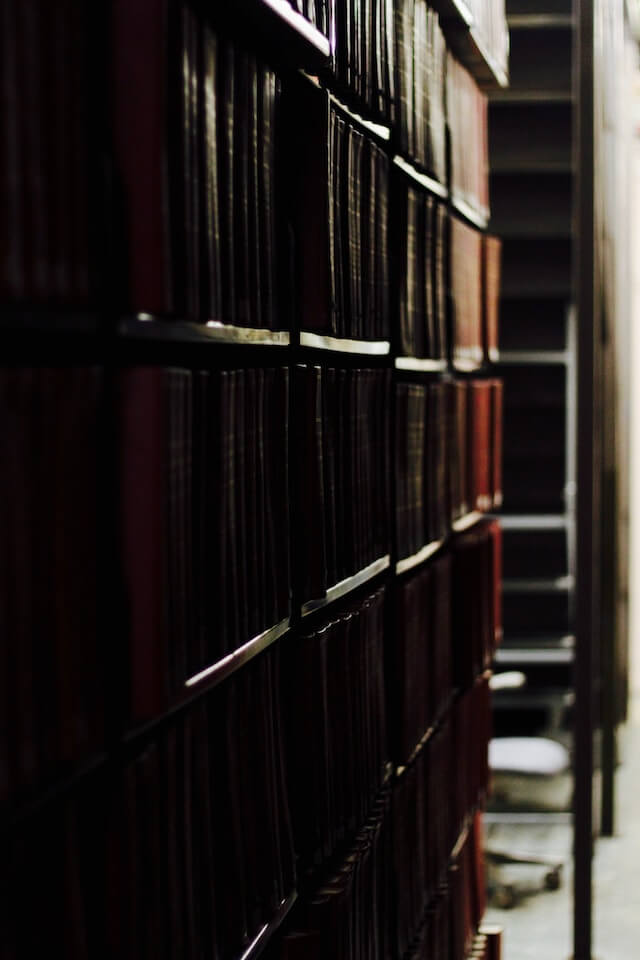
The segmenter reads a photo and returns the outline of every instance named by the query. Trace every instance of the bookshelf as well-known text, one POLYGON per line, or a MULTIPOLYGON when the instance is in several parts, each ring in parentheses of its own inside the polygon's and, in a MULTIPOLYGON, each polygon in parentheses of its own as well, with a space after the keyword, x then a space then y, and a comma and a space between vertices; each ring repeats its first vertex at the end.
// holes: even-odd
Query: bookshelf
POLYGON ((319 956, 421 957, 427 949, 455 960, 495 956, 496 933, 482 934, 481 814, 486 790, 490 661, 500 635, 500 526, 487 515, 501 502, 502 383, 488 363, 496 348, 500 249, 487 230, 486 87, 506 84, 506 51, 500 5, 452 6, 439 15, 425 3, 252 0, 215 12, 192 0, 122 0, 103 9, 99 31, 86 22, 80 0, 69 0, 67 33, 53 11, 32 7, 0 40, 12 79, 34 66, 28 31, 37 23, 40 58, 24 101, 7 79, 8 118, 0 137, 25 162, 0 187, 11 211, 2 229, 0 332, 7 360, 0 376, 4 485, 0 654, 6 728, 0 740, 0 807, 8 854, 0 871, 7 954, 27 957, 52 944, 69 958, 208 955, 233 960, 319 956), (43 149, 66 134, 57 162, 45 167, 43 149), (415 71, 402 57, 414 47, 420 52, 415 71))

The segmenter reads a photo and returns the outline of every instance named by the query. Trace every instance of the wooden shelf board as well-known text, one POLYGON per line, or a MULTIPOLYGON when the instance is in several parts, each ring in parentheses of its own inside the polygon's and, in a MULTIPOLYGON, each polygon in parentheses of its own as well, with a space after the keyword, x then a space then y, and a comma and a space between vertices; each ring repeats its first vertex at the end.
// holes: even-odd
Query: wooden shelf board
POLYGON ((446 372, 448 365, 446 360, 439 360, 420 358, 401 356, 403 357, 396 357, 394 361, 394 365, 397 370, 416 372, 446 372))
POLYGON ((352 576, 344 579, 327 590, 325 597, 309 601, 302 605, 301 613, 303 617, 325 607, 352 592, 390 567, 390 556, 387 555, 378 559, 352 576))
POLYGON ((383 356, 390 354, 390 341, 371 341, 347 339, 313 333, 306 331, 300 331, 300 346, 314 349, 354 354, 383 356))
POLYGON ((424 546, 417 552, 411 556, 397 561, 395 570, 396 574, 402 574, 418 566, 423 563, 440 550, 444 543, 444 539, 434 541, 424 546))
POLYGON ((434 178, 418 170, 412 163, 396 153, 393 158, 393 163, 397 168, 401 170, 416 183, 437 196, 441 198, 446 198, 448 194, 447 188, 434 178))
POLYGON ((119 320, 117 327, 117 333, 120 338, 134 340, 194 343, 224 343, 242 346, 268 346, 281 347, 290 345, 290 332, 232 326, 212 321, 203 324, 168 320, 147 314, 138 314, 131 317, 124 317, 119 320))

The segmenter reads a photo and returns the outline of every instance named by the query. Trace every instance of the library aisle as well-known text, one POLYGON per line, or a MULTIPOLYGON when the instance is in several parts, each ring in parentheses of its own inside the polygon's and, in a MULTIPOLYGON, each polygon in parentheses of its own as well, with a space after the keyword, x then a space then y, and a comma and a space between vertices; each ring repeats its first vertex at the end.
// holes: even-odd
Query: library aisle
MULTIPOLYGON (((632 700, 629 722, 622 745, 622 762, 617 775, 617 828, 615 837, 597 839, 594 863, 594 956, 601 960, 637 960, 640 928, 640 885, 638 881, 638 864, 640 860, 640 807, 638 803, 640 792, 640 690, 636 688, 632 700)), ((563 859, 565 863, 562 887, 557 891, 540 891, 541 873, 537 868, 513 868, 512 880, 526 891, 515 908, 505 910, 490 906, 486 919, 488 923, 499 923, 505 927, 504 950, 506 960, 566 960, 571 954, 571 828, 566 825, 547 825, 528 827, 532 851, 563 859)), ((510 828, 520 849, 526 849, 523 826, 510 828)), ((508 836, 508 828, 502 826, 501 845, 508 836)))

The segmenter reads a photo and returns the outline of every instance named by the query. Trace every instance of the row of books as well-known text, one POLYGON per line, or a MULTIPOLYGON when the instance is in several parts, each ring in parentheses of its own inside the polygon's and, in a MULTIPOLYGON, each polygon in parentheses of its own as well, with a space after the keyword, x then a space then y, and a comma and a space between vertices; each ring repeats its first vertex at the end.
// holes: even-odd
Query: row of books
POLYGON ((295 847, 300 878, 335 857, 336 851, 350 843, 367 821, 383 783, 388 756, 386 732, 384 666, 384 588, 354 605, 350 605, 334 618, 323 623, 308 635, 285 642, 282 652, 283 684, 288 693, 283 713, 289 782, 289 797, 295 847))
POLYGON ((449 483, 451 516, 455 522, 470 511, 485 511, 502 504, 502 428, 503 392, 502 380, 494 378, 484 379, 452 380, 450 391, 451 405, 449 409, 452 422, 449 435, 451 439, 448 452, 449 483))
POLYGON ((402 213, 397 222, 398 234, 397 278, 399 287, 397 330, 399 355, 435 359, 446 359, 448 355, 446 293, 450 297, 452 338, 451 351, 454 364, 469 369, 496 358, 498 343, 498 326, 501 265, 501 242, 499 238, 483 234, 455 216, 448 217, 445 205, 412 184, 406 176, 398 173, 399 187, 398 203, 402 213))
POLYGON ((72 960, 114 956, 152 960, 201 956, 239 958, 295 888, 295 867, 286 799, 280 717, 278 650, 271 650, 188 709, 158 728, 143 746, 132 748, 122 767, 83 783, 81 789, 45 807, 15 827, 7 838, 0 874, 2 932, 0 956, 23 960, 48 950, 72 960))
POLYGON ((457 698, 452 714, 453 758, 466 757, 466 763, 454 762, 452 766, 449 816, 452 824, 452 834, 454 843, 464 829, 470 812, 483 806, 489 781, 488 746, 492 733, 491 700, 488 673, 475 677, 474 683, 457 698))
POLYGON ((485 511, 501 502, 501 445, 502 388, 499 380, 468 379, 448 382, 436 381, 425 384, 398 382, 396 386, 396 520, 397 554, 400 559, 414 556, 424 545, 443 539, 448 532, 452 521, 473 510, 485 511))
POLYGON ((353 575, 389 553, 390 458, 388 448, 389 426, 390 376, 387 370, 341 369, 301 366, 296 368, 295 437, 297 456, 292 465, 296 495, 300 498, 298 515, 305 518, 293 531, 296 560, 294 567, 294 585, 302 603, 324 598, 328 588, 353 575))
POLYGON ((446 183, 445 71, 447 67, 447 48, 437 12, 430 8, 425 0, 401 0, 395 6, 396 18, 397 100, 398 136, 400 151, 442 184, 446 183))
POLYGON ((156 367, 130 367, 118 373, 122 540, 125 608, 131 654, 131 717, 137 721, 161 712, 182 691, 187 680, 290 615, 288 527, 288 372, 286 368, 206 371, 156 367))
POLYGON ((396 90, 394 34, 394 0, 332 0, 334 8, 334 25, 335 45, 333 59, 333 71, 338 91, 345 94, 347 99, 355 98, 367 114, 382 122, 391 123, 394 117, 396 90))
POLYGON ((203 948, 209 956, 239 957, 295 888, 295 865, 287 801, 282 733, 278 648, 273 648, 167 724, 125 768, 110 813, 107 837, 108 901, 113 904, 119 921, 111 926, 112 955, 138 957, 197 956, 203 948))
POLYGON ((501 240, 494 236, 484 235, 454 216, 450 220, 449 247, 449 269, 452 324, 452 356, 454 364, 463 368, 472 368, 483 362, 488 362, 496 359, 498 344, 498 329, 501 264, 501 240))
POLYGON ((486 94, 479 89, 474 79, 462 64, 449 52, 447 56, 446 77, 447 99, 447 117, 450 135, 450 188, 454 200, 462 201, 483 217, 489 215, 488 103, 486 94))
POLYGON ((451 923, 450 951, 447 955, 453 960, 465 960, 471 956, 480 960, 488 955, 489 947, 488 940, 477 934, 486 908, 487 899, 481 815, 478 811, 474 816, 463 844, 450 868, 448 888, 451 923))
POLYGON ((290 138, 288 154, 288 177, 289 215, 293 226, 299 322, 302 330, 349 339, 389 340, 389 280, 388 229, 389 159, 380 146, 353 125, 325 91, 308 82, 302 81, 292 87, 286 103, 290 138))
POLYGON ((411 183, 408 178, 398 175, 399 189, 398 208, 402 215, 398 217, 398 308, 397 347, 399 355, 435 359, 448 359, 446 287, 447 214, 445 205, 436 201, 433 197, 411 183))
POLYGON ((397 585, 395 596, 394 627, 394 641, 390 646, 387 670, 387 684, 389 699, 388 715, 391 753, 395 763, 406 763, 426 733, 443 714, 450 701, 453 688, 451 621, 452 586, 451 582, 452 558, 448 551, 397 585))
POLYGON ((476 813, 469 832, 462 846, 450 863, 446 880, 441 881, 436 892, 425 913, 421 927, 406 955, 407 960, 433 960, 439 958, 490 960, 495 955, 490 952, 495 946, 495 934, 490 937, 477 931, 483 915, 486 898, 486 889, 482 851, 482 834, 481 815, 476 813))
POLYGON ((276 306, 276 103, 279 84, 274 73, 250 53, 215 34, 198 9, 186 0, 140 2, 114 4, 112 19, 113 71, 113 124, 115 147, 115 171, 120 194, 127 305, 133 311, 246 326, 274 328, 281 322, 276 306))
POLYGON ((2 123, 0 127, 0 245, 0 299, 35 304, 73 304, 86 301, 90 287, 90 204, 89 135, 93 126, 87 10, 82 0, 66 0, 63 15, 46 4, 10 5, 4 10, 0 38, 2 123))
POLYGON ((396 931, 395 956, 404 957, 419 931, 425 912, 436 893, 440 882, 445 879, 448 861, 456 840, 451 813, 453 768, 456 760, 452 718, 448 713, 441 726, 429 740, 410 766, 402 773, 394 786, 393 800, 394 876, 396 880, 396 931))
MULTIPOLYGON (((454 702, 441 723, 406 769, 401 768, 394 788, 392 809, 393 817, 394 871, 396 895, 396 956, 403 957, 411 952, 424 934, 424 921, 451 875, 457 871, 459 863, 450 864, 451 855, 461 858, 460 837, 472 836, 471 854, 479 861, 482 843, 479 834, 474 836, 473 817, 486 789, 488 772, 488 746, 490 734, 490 704, 488 680, 483 678, 454 702)), ((453 926, 475 931, 484 909, 484 882, 482 864, 478 863, 465 877, 458 895, 452 887, 455 914, 451 918, 453 926), (473 919, 466 923, 466 910, 473 919)))
POLYGON ((453 677, 455 686, 461 689, 468 689, 480 673, 490 667, 496 648, 502 640, 502 532, 498 520, 486 520, 456 537, 452 552, 452 606, 453 677))
POLYGON ((443 381, 435 381, 428 384, 396 383, 396 496, 395 500, 397 553, 399 559, 414 555, 426 544, 442 539, 448 531, 447 500, 447 387, 443 381))
POLYGON ((482 363, 483 358, 483 322, 484 318, 483 277, 483 235, 456 217, 450 217, 450 282, 452 309, 452 353, 454 365, 472 366, 482 363))
MULTIPOLYGON (((306 519, 292 530, 295 583, 299 602, 322 600, 330 588, 390 553, 389 370, 298 368, 295 374, 295 458, 288 469, 288 374, 286 369, 199 370, 134 366, 120 370, 115 378, 118 445, 119 517, 105 513, 98 444, 108 411, 102 375, 96 368, 6 369, 0 378, 5 474, 3 567, 6 585, 0 610, 6 636, 24 637, 18 645, 2 644, 5 715, 17 736, 3 739, 0 754, 6 795, 18 796, 93 753, 104 739, 104 671, 98 625, 98 582, 110 583, 106 566, 98 572, 99 544, 111 542, 116 520, 122 572, 122 611, 130 670, 128 697, 130 721, 137 723, 157 715, 182 696, 186 683, 250 640, 290 615, 289 480, 296 490, 296 515, 306 519), (74 604, 61 604, 58 598, 74 596, 74 604)), ((398 419, 397 533, 407 555, 448 532, 444 403, 450 384, 398 385, 399 396, 410 391, 409 421, 398 419)), ((432 718, 445 698, 446 683, 423 707, 432 718)), ((456 392, 471 392, 475 382, 459 381, 456 392)))
POLYGON ((330 957, 336 960, 385 960, 394 955, 391 942, 392 884, 391 824, 389 815, 390 793, 388 789, 381 793, 369 819, 352 844, 345 859, 318 890, 301 895, 282 932, 265 952, 266 960, 323 960, 330 957))
MULTIPOLYGON (((130 311, 256 328, 281 329, 289 324, 276 295, 281 277, 278 253, 286 246, 277 187, 287 171, 285 192, 295 200, 289 214, 297 225, 295 259, 301 327, 345 337, 388 339, 388 156, 330 105, 326 90, 292 97, 292 110, 284 124, 278 121, 279 77, 255 55, 213 31, 203 11, 189 0, 120 0, 110 13, 111 119, 114 146, 113 201, 121 284, 119 307, 130 311)), ((0 295, 9 300, 88 302, 90 194, 97 197, 98 157, 91 154, 95 121, 88 108, 91 72, 86 23, 78 0, 68 0, 69 31, 61 35, 57 21, 41 10, 29 22, 13 17, 5 31, 7 100, 13 120, 3 130, 8 168, 4 183, 6 205, 0 295), (29 109, 20 110, 16 91, 25 87, 29 109)), ((445 183, 445 45, 436 14, 421 0, 405 0, 396 11, 401 150, 445 183)), ((447 70, 454 192, 484 208, 487 204, 486 182, 480 177, 476 150, 469 149, 470 128, 481 145, 486 137, 486 111, 472 79, 450 55, 447 70)), ((353 51, 371 50, 369 32, 381 35, 375 59, 391 49, 389 0, 371 0, 363 16, 355 0, 339 0, 337 23, 345 19, 353 51)), ((389 66, 371 76, 358 65, 348 69, 349 83, 366 84, 372 98, 388 99, 379 82, 393 74, 389 66)), ((312 19, 329 24, 328 14, 321 4, 312 19)), ((315 5, 304 3, 308 17, 315 5)))

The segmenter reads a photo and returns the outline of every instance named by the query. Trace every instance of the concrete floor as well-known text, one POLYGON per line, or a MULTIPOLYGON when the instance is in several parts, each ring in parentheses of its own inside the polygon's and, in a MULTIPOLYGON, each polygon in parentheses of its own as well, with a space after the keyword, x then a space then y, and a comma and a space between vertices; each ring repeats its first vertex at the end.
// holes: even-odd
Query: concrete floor
MULTIPOLYGON (((640 960, 640 696, 636 695, 632 704, 631 717, 623 737, 623 762, 617 773, 617 813, 616 836, 596 841, 593 875, 594 881, 594 957, 598 960, 640 960)), ((512 825, 488 827, 488 845, 502 849, 509 846, 519 851, 553 857, 565 863, 562 887, 554 892, 543 889, 544 869, 530 867, 500 868, 502 882, 514 884, 519 895, 516 905, 508 910, 490 907, 486 920, 504 926, 504 960, 569 960, 572 953, 572 923, 571 827, 548 823, 537 825, 512 825)))

